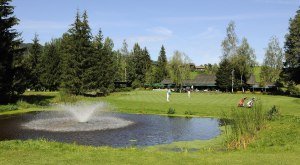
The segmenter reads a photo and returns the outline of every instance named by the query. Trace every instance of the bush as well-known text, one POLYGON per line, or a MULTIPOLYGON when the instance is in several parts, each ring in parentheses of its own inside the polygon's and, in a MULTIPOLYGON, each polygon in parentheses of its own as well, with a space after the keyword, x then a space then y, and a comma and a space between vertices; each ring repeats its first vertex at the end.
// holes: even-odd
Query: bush
POLYGON ((0 108, 0 112, 2 112, 16 110, 18 109, 18 106, 14 104, 9 104, 7 105, 1 105, 0 108))
POLYGON ((142 87, 141 86, 141 82, 138 80, 134 80, 132 83, 132 88, 134 89, 142 87))
POLYGON ((300 92, 299 88, 297 88, 294 84, 290 84, 287 89, 287 91, 286 91, 288 95, 296 97, 300 97, 300 92))
POLYGON ((187 115, 193 115, 194 113, 192 111, 188 110, 187 111, 186 110, 184 114, 187 115))
POLYGON ((70 102, 76 102, 78 101, 76 97, 77 96, 72 95, 71 93, 66 90, 63 89, 59 91, 59 102, 65 102, 63 103, 70 102))
POLYGON ((275 105, 267 112, 266 116, 267 114, 267 119, 269 120, 273 120, 278 118, 280 115, 279 110, 275 105))
POLYGON ((170 107, 167 112, 167 114, 175 114, 175 109, 170 107))

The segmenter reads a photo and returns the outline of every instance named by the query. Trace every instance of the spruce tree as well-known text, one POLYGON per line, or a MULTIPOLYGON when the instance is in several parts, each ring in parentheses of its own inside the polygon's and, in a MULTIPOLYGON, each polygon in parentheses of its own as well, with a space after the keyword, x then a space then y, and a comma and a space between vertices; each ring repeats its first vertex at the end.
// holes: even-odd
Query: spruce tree
POLYGON ((157 67, 155 75, 155 82, 160 82, 166 78, 167 78, 168 74, 167 65, 167 61, 165 49, 163 45, 162 45, 159 56, 158 55, 157 67))
POLYGON ((219 63, 219 67, 217 72, 216 75, 216 85, 222 90, 227 92, 230 88, 232 84, 232 65, 231 65, 229 60, 225 58, 219 63))
POLYGON ((300 33, 300 8, 296 13, 295 17, 292 19, 290 19, 289 31, 285 38, 286 38, 285 44, 284 46, 286 63, 285 61, 284 65, 284 72, 283 76, 287 82, 292 81, 299 85, 300 81, 300 33))
POLYGON ((63 86, 72 93, 77 94, 84 94, 84 92, 90 90, 91 84, 93 78, 89 70, 94 60, 93 57, 93 52, 94 54, 91 38, 92 40, 91 30, 88 24, 86 11, 82 16, 82 18, 78 11, 75 18, 75 22, 70 26, 72 26, 64 36, 62 44, 63 44, 64 52, 63 86))
POLYGON ((19 48, 21 42, 19 38, 19 33, 14 29, 12 29, 13 26, 18 24, 18 20, 13 14, 14 7, 9 4, 12 0, 1 0, 0 3, 0 103, 6 103, 13 100, 12 99, 15 94, 19 94, 23 92, 25 88, 18 86, 18 82, 14 80, 21 78, 20 77, 22 73, 22 68, 15 65, 14 60, 23 52, 19 48))
POLYGON ((41 62, 42 50, 43 52, 42 47, 39 42, 38 36, 36 33, 33 40, 33 43, 29 49, 29 55, 27 59, 27 62, 29 66, 30 73, 30 77, 29 84, 30 88, 36 90, 34 91, 38 91, 42 89, 42 85, 40 80, 41 72, 41 62))
POLYGON ((61 77, 62 67, 61 62, 62 64, 62 58, 59 47, 60 43, 60 40, 53 40, 50 42, 45 44, 44 51, 41 62, 41 71, 42 69, 41 77, 40 79, 44 87, 48 90, 53 91, 58 89, 61 83, 61 77))

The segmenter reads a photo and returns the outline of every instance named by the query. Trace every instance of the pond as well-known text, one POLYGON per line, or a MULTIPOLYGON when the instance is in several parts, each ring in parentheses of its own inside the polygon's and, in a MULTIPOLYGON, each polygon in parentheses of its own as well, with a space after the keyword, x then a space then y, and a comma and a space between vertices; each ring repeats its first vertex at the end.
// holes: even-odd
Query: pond
POLYGON ((153 115, 132 114, 116 113, 104 113, 94 114, 90 121, 81 123, 82 122, 76 122, 71 125, 65 117, 66 115, 58 111, 59 112, 40 112, 28 113, 20 115, 6 115, 0 116, 0 140, 23 139, 38 139, 43 138, 52 141, 81 144, 81 145, 104 146, 120 147, 137 146, 147 146, 161 144, 165 144, 180 141, 205 140, 214 138, 220 134, 219 121, 213 118, 194 118, 172 117, 153 115), (106 120, 111 120, 117 123, 108 124, 107 125, 106 120), (125 125, 117 125, 121 122, 125 125), (72 127, 76 127, 76 129, 72 129, 72 127))

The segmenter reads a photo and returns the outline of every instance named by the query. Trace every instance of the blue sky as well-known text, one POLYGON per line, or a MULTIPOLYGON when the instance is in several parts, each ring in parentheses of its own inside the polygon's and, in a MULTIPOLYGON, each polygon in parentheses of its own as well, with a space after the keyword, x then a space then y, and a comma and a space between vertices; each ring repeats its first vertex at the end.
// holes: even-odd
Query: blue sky
POLYGON ((257 61, 261 63, 263 61, 265 49, 271 36, 277 36, 282 46, 284 42, 284 37, 288 30, 289 19, 294 16, 300 5, 300 0, 208 0, 204 1, 196 0, 102 0, 14 0, 11 4, 15 6, 15 14, 20 20, 20 24, 15 27, 18 31, 22 32, 22 37, 25 42, 31 42, 36 32, 42 44, 54 38, 58 38, 69 29, 74 20, 77 9, 81 11, 87 10, 89 18, 89 22, 94 35, 101 28, 105 37, 109 37, 113 39, 115 45, 114 49, 120 49, 125 38, 131 50, 133 45, 137 41, 142 47, 147 46, 153 60, 157 60, 160 48, 162 44, 165 46, 168 59, 172 56, 174 51, 178 50, 187 54, 196 65, 208 63, 218 63, 221 55, 221 42, 225 37, 226 27, 232 19, 236 25, 236 32, 241 42, 242 37, 246 37, 251 45, 255 50, 257 61))

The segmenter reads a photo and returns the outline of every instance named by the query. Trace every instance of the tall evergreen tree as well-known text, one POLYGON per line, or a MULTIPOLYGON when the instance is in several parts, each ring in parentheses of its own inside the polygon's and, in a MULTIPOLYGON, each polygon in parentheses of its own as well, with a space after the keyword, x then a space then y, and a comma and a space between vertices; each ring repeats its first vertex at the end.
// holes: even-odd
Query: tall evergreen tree
POLYGON ((300 33, 300 8, 296 13, 295 17, 292 19, 290 19, 289 31, 285 38, 286 38, 285 44, 284 46, 285 54, 285 58, 286 62, 284 64, 284 74, 283 74, 286 81, 292 81, 299 85, 300 81, 300 33))
POLYGON ((12 99, 15 94, 23 93, 24 89, 18 86, 18 82, 13 80, 19 79, 21 75, 17 73, 22 73, 21 67, 17 67, 14 64, 14 60, 23 52, 19 48, 21 42, 19 38, 19 33, 14 29, 12 29, 13 26, 18 24, 18 19, 13 15, 14 7, 9 4, 12 0, 1 0, 0 3, 0 103, 6 103, 13 100, 12 99))
POLYGON ((261 69, 260 77, 261 79, 261 85, 266 85, 266 83, 274 83, 279 79, 281 71, 283 67, 283 53, 281 48, 279 44, 278 38, 274 37, 272 37, 266 49, 265 56, 261 69))
POLYGON ((29 49, 29 53, 28 55, 27 62, 29 66, 30 74, 30 78, 29 82, 30 84, 30 88, 35 90, 38 91, 42 89, 42 84, 40 80, 41 72, 41 64, 42 48, 41 44, 39 42, 38 36, 36 33, 33 40, 33 43, 29 49))
POLYGON ((62 61, 62 57, 60 51, 59 44, 60 46, 60 40, 53 40, 50 42, 45 44, 44 51, 41 62, 41 69, 42 71, 40 79, 44 87, 48 90, 53 91, 58 89, 61 83, 61 77, 62 67, 61 63, 62 61))
POLYGON ((219 68, 216 74, 216 85, 222 90, 227 92, 230 88, 232 84, 232 69, 233 69, 231 64, 229 60, 225 58, 219 64, 219 68))
POLYGON ((163 45, 162 45, 159 56, 158 55, 157 67, 155 75, 155 80, 156 82, 160 82, 166 78, 167 78, 168 74, 167 65, 167 59, 165 49, 163 45))
POLYGON ((131 80, 135 85, 133 86, 141 86, 141 84, 144 78, 143 69, 144 65, 143 67, 142 56, 142 50, 137 42, 136 44, 135 42, 133 49, 132 53, 131 51, 131 55, 130 60, 131 58, 130 65, 132 65, 133 66, 129 68, 129 80, 131 80))
POLYGON ((108 37, 107 37, 104 42, 103 52, 102 57, 102 62, 103 62, 101 67, 102 69, 102 73, 101 77, 102 81, 102 89, 105 91, 101 91, 107 93, 114 88, 113 83, 115 79, 116 68, 115 57, 115 53, 113 50, 114 44, 112 40, 108 37))
POLYGON ((89 69, 93 63, 94 60, 93 55, 94 51, 93 51, 91 30, 88 24, 86 10, 81 17, 78 10, 75 18, 75 22, 71 26, 71 27, 68 31, 68 33, 64 35, 63 40, 64 55, 63 84, 66 89, 75 94, 82 94, 86 91, 90 90, 93 85, 91 82, 93 82, 94 77, 90 76, 92 75, 89 69))

